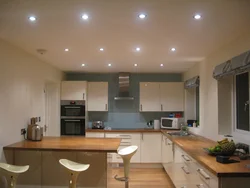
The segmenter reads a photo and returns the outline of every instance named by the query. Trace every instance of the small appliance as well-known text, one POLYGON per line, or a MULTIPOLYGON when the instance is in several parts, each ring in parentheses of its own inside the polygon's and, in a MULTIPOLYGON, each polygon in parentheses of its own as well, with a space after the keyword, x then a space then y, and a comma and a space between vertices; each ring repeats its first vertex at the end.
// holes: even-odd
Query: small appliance
POLYGON ((154 120, 154 128, 155 130, 159 130, 160 128, 160 120, 154 120))
POLYGON ((28 125, 27 132, 27 138, 28 140, 37 141, 41 141, 43 138, 43 127, 40 126, 36 124, 36 118, 31 118, 31 123, 32 124, 28 125))
POLYGON ((164 129, 180 129, 181 124, 185 123, 184 122, 184 118, 176 118, 162 117, 161 120, 161 128, 164 129))
POLYGON ((92 124, 92 129, 104 129, 104 123, 101 121, 93 121, 92 124))

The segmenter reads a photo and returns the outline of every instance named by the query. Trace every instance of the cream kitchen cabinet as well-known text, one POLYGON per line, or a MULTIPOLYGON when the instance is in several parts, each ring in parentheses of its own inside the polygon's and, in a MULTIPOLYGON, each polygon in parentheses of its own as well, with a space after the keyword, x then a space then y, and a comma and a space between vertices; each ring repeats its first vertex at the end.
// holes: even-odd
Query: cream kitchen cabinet
POLYGON ((90 132, 86 132, 86 137, 89 138, 104 138, 105 137, 105 133, 98 133, 90 132))
POLYGON ((160 87, 159 83, 147 82, 141 82, 140 85, 140 102, 139 111, 143 112, 148 111, 161 111, 160 94, 160 87))
POLYGON ((88 82, 88 90, 87 107, 88 111, 108 111, 108 82, 88 82))
POLYGON ((141 133, 141 163, 161 163, 161 137, 162 139, 161 133, 141 133))
POLYGON ((86 96, 87 82, 85 81, 62 81, 61 86, 61 100, 86 100, 86 96))
POLYGON ((162 164, 165 170, 166 170, 168 164, 173 162, 173 145, 172 141, 171 141, 167 138, 168 137, 162 134, 161 152, 161 156, 162 164))
POLYGON ((161 111, 184 111, 184 86, 183 82, 163 82, 165 83, 160 83, 160 95, 161 107, 161 111))

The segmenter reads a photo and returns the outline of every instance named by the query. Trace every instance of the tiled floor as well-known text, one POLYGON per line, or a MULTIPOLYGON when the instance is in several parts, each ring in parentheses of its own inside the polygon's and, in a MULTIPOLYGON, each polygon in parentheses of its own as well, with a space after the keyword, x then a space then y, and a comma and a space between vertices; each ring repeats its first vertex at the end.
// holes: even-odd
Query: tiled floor
MULTIPOLYGON (((166 173, 163 169, 137 169, 133 168, 131 169, 130 170, 130 184, 129 188, 175 188, 170 179, 166 173)), ((120 182, 115 180, 114 177, 117 173, 119 177, 124 175, 123 174, 123 168, 113 168, 108 170, 108 188, 125 188, 125 186, 124 182, 120 182)))

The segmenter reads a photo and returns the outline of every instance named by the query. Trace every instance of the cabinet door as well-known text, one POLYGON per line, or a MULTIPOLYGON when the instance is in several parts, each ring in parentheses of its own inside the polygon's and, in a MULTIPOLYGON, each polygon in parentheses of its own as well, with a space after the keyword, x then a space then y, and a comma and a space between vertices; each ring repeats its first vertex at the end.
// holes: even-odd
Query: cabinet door
POLYGON ((105 138, 104 133, 96 133, 86 132, 86 137, 89 138, 104 138, 104 136, 105 138))
POLYGON ((86 100, 86 82, 84 81, 63 81, 61 84, 61 100, 86 100))
POLYGON ((161 134, 159 133, 141 133, 141 163, 161 163, 161 134))
POLYGON ((150 111, 161 111, 160 98, 160 87, 159 83, 141 82, 140 85, 140 104, 139 109, 141 112, 150 111))
POLYGON ((162 111, 184 111, 184 86, 183 82, 168 82, 164 83, 160 83, 160 91, 161 107, 162 111))
POLYGON ((88 111, 108 111, 108 82, 88 82, 88 107, 88 111))

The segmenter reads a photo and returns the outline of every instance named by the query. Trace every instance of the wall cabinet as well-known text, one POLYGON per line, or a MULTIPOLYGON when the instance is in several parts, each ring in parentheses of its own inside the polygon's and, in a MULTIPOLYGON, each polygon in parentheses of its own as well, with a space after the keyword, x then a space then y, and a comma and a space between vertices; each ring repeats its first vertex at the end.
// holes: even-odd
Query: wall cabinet
POLYGON ((156 112, 163 111, 184 111, 184 89, 183 82, 161 82, 163 83, 157 82, 141 82, 140 85, 140 102, 139 111, 143 112, 150 111, 158 111, 156 112))
POLYGON ((160 87, 159 83, 145 82, 141 82, 140 85, 140 105, 139 109, 141 112, 148 111, 161 111, 160 98, 160 91, 159 93, 160 87))
POLYGON ((141 133, 141 163, 161 163, 161 133, 141 133))
POLYGON ((88 111, 108 111, 108 82, 88 82, 88 88, 87 107, 88 111))
POLYGON ((184 111, 184 86, 182 82, 167 82, 165 83, 160 83, 160 92, 161 106, 161 110, 164 111, 184 111))
POLYGON ((86 94, 87 82, 85 81, 62 81, 61 86, 61 100, 86 100, 86 94))

